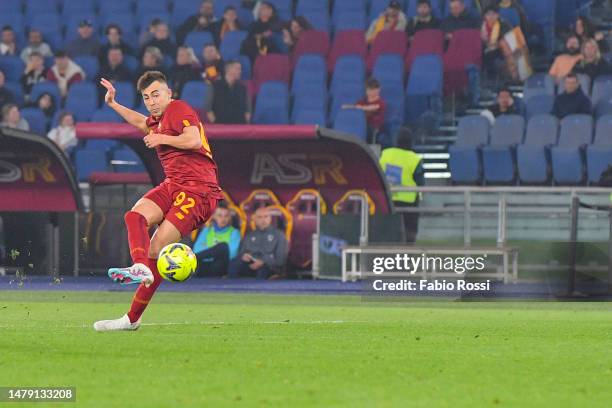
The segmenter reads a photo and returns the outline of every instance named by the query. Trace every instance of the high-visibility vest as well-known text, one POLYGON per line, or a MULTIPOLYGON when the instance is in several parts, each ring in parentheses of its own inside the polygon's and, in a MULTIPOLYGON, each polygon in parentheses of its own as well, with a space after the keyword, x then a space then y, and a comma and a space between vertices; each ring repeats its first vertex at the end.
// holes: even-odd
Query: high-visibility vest
MULTIPOLYGON (((411 151, 398 148, 388 148, 383 150, 380 160, 381 167, 390 186, 417 186, 414 178, 414 174, 421 160, 421 156, 411 151)), ((396 192, 392 194, 392 200, 400 202, 413 203, 417 200, 417 192, 396 192)))

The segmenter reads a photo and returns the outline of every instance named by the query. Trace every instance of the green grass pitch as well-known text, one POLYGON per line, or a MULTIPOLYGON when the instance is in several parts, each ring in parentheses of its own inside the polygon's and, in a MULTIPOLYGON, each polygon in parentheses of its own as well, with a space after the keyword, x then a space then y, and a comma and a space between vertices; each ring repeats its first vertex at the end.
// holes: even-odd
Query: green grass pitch
POLYGON ((91 326, 94 320, 122 316, 130 300, 130 293, 0 291, 0 386, 77 386, 77 403, 0 404, 9 406, 98 407, 537 407, 610 407, 612 399, 612 305, 608 303, 577 303, 367 302, 356 296, 330 296, 186 293, 158 293, 151 305, 138 332, 95 333, 91 326))

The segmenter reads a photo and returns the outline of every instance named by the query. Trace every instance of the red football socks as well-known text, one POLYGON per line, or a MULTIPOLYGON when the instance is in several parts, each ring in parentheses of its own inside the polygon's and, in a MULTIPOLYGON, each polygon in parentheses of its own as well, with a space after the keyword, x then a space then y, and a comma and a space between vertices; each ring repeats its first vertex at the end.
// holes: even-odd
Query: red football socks
POLYGON ((146 218, 138 212, 128 211, 124 217, 125 223, 127 228, 128 240, 130 250, 130 254, 134 263, 138 263, 147 264, 150 240, 146 218))
POLYGON ((131 306, 128 315, 130 322, 134 323, 140 318, 163 279, 160 275, 157 268, 157 259, 153 259, 149 258, 147 263, 154 276, 154 282, 147 288, 144 284, 140 284, 133 298, 131 306))

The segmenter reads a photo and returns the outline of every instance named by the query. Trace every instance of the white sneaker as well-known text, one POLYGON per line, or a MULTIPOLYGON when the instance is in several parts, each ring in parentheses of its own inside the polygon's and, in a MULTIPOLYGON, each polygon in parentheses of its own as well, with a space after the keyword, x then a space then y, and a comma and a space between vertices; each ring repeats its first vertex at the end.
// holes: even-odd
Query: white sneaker
POLYGON ((154 281, 154 276, 149 267, 141 263, 137 263, 127 268, 110 268, 108 271, 108 275, 113 281, 121 283, 122 285, 137 284, 143 283, 147 287, 151 285, 154 281))
POLYGON ((135 323, 131 323, 126 313, 125 315, 118 319, 112 320, 104 320, 95 322, 93 326, 95 330, 99 332, 110 331, 119 331, 123 330, 132 331, 137 330, 140 325, 141 321, 140 317, 135 323))

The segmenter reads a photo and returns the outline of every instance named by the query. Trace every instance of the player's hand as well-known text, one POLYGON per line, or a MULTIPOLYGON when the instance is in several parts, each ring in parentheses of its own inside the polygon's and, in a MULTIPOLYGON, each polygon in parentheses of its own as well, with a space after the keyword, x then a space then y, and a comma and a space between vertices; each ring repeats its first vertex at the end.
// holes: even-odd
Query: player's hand
POLYGON ((151 133, 146 136, 143 139, 146 146, 151 149, 161 145, 165 143, 164 142, 165 135, 161 134, 151 133))
POLYGON ((243 254, 241 258, 243 262, 251 262, 252 258, 253 259, 251 255, 247 253, 246 253, 244 254, 243 254))
POLYGON ((109 106, 115 103, 115 99, 116 91, 112 83, 109 81, 103 78, 101 78, 100 83, 107 91, 105 95, 105 101, 109 106))
POLYGON ((263 261, 258 259, 254 259, 254 260, 250 265, 249 263, 249 268, 252 270, 257 270, 264 266, 264 262, 263 261))

